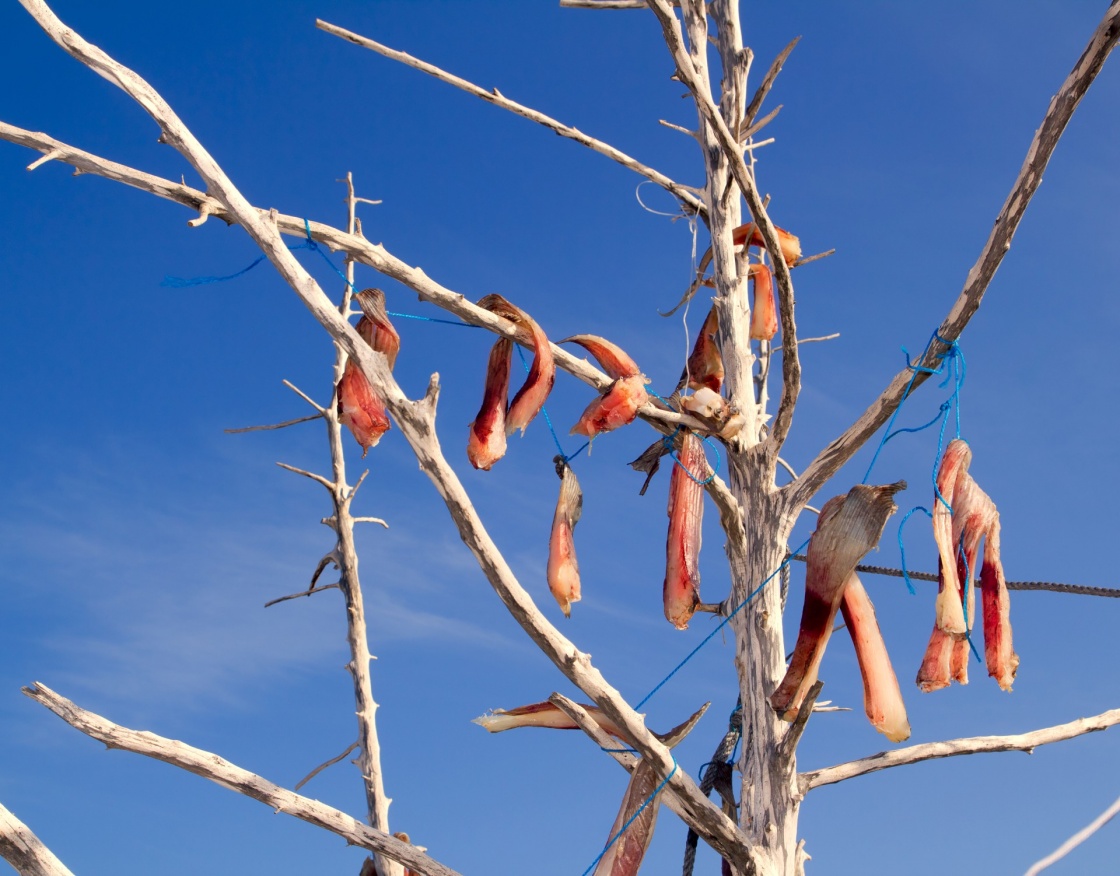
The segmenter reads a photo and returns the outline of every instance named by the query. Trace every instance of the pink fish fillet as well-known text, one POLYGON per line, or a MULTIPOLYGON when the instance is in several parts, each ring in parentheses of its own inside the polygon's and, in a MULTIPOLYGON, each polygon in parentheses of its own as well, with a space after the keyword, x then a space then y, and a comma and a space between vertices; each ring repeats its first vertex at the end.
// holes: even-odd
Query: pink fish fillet
POLYGON ((576 343, 583 347, 596 358, 603 370, 613 379, 618 379, 636 376, 641 373, 639 368, 632 358, 615 344, 599 336, 588 334, 580 334, 563 339, 558 343, 576 343))
MULTIPOLYGON (((472 722, 481 726, 489 732, 496 733, 523 727, 534 727, 569 730, 578 729, 578 725, 565 713, 550 702, 546 701, 520 707, 510 710, 495 709, 489 714, 477 718, 472 722)), ((605 716, 597 706, 581 704, 597 724, 607 733, 618 738, 622 738, 622 734, 615 723, 605 716)))
POLYGON ((754 289, 754 305, 751 316, 750 338, 770 341, 776 335, 778 327, 778 319, 771 273, 767 266, 760 264, 752 264, 748 270, 754 289))
MULTIPOLYGON (((391 426, 383 400, 375 391, 354 359, 348 359, 337 388, 337 410, 340 423, 348 427, 363 450, 363 457, 391 426)), ((385 311, 383 291, 376 289, 367 289, 357 294, 356 298, 364 313, 355 328, 361 337, 376 351, 386 356, 390 370, 394 366, 400 344, 399 336, 391 324, 385 311)))
POLYGON ((501 338, 493 345, 489 358, 483 400, 478 413, 469 427, 467 452, 469 461, 477 469, 487 470, 506 453, 506 411, 513 344, 509 339, 501 338))
MULTIPOLYGON (((631 775, 619 811, 608 835, 608 845, 598 863, 592 876, 637 876, 653 835, 663 790, 657 788, 663 783, 653 768, 643 759, 637 765, 631 775)), ((707 706, 687 721, 665 734, 656 734, 668 747, 673 748, 692 730, 707 706)))
MULTIPOLYGON (((787 265, 791 265, 801 257, 801 245, 798 237, 779 227, 775 226, 782 255, 787 265)), ((733 244, 738 245, 765 247, 761 233, 754 223, 747 223, 733 229, 733 244)))
POLYGON ((1000 525, 997 517, 986 536, 983 566, 981 573, 981 583, 986 660, 989 675, 994 678, 1002 689, 1010 693, 1020 659, 1012 648, 1012 637, 1009 616, 1009 598, 1000 557, 1000 525))
POLYGON ((942 631, 962 636, 966 631, 960 583, 957 579, 957 543, 953 534, 953 517, 954 497, 958 488, 962 484, 971 460, 971 451, 967 443, 960 439, 953 439, 944 451, 936 479, 933 515, 933 532, 939 555, 939 591, 936 602, 936 624, 942 631))
POLYGON ((808 549, 805 598, 798 638, 785 676, 770 698, 771 705, 783 720, 792 721, 796 716, 807 692, 817 679, 819 667, 846 585, 856 566, 867 552, 877 545, 888 518, 897 508, 892 499, 894 494, 905 487, 905 481, 883 486, 857 485, 844 496, 832 497, 821 509, 816 530, 810 540, 808 549))
POLYGON ((599 336, 584 334, 563 339, 560 343, 574 342, 580 345, 593 355, 607 374, 615 381, 588 406, 570 432, 591 438, 633 422, 638 411, 648 398, 644 386, 648 381, 632 358, 616 345, 599 336))
POLYGON ((857 575, 853 572, 844 587, 841 609, 845 624, 853 642, 863 681, 865 713, 873 727, 894 743, 908 739, 911 733, 899 685, 877 622, 873 606, 857 575))
POLYGON ((580 518, 582 510, 582 492, 575 474, 561 456, 555 457, 556 471, 561 479, 561 487, 551 531, 546 576, 550 591, 566 617, 570 617, 572 603, 581 600, 581 584, 573 537, 574 529, 580 518))
POLYGON ((685 431, 682 438, 678 455, 680 465, 673 466, 670 482, 667 513, 669 518, 666 573, 663 588, 664 614, 677 629, 686 629, 698 603, 700 579, 698 561, 701 546, 703 503, 703 488, 697 481, 706 477, 707 465, 701 441, 692 433, 685 431))
POLYGON ((570 430, 570 434, 580 434, 590 438, 632 423, 640 409, 647 401, 648 395, 645 389, 646 379, 643 375, 617 379, 586 408, 577 422, 570 430))
POLYGON ((718 345, 718 331, 719 325, 717 308, 712 307, 701 328, 695 345, 687 361, 688 388, 695 389, 706 388, 719 394, 725 374, 725 371, 718 345))
POLYGON ((478 305, 510 321, 529 332, 534 350, 534 358, 525 382, 516 394, 505 415, 505 429, 507 437, 520 428, 523 435, 529 423, 537 416, 551 391, 555 378, 555 365, 549 340, 538 324, 525 312, 497 294, 489 294, 479 301, 478 305))

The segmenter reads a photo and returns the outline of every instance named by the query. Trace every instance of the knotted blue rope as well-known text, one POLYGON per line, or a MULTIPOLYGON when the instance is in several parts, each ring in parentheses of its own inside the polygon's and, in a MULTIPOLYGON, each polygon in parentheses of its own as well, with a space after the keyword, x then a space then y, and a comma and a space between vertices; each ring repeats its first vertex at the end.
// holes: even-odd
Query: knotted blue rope
POLYGON ((673 432, 662 439, 662 444, 668 451, 670 457, 690 478, 695 483, 701 486, 707 486, 717 475, 722 463, 722 458, 714 442, 708 436, 702 439, 703 444, 713 451, 716 457, 716 463, 709 475, 702 480, 696 477, 680 460, 673 446, 676 437, 680 432, 682 427, 678 426, 673 432))

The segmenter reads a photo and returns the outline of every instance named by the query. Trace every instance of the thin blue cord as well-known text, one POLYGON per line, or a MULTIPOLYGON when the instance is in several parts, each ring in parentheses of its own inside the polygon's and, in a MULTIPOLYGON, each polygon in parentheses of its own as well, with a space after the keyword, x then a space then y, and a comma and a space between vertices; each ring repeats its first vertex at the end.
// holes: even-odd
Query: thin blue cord
POLYGON ((710 437, 702 439, 702 443, 708 446, 716 456, 716 463, 708 477, 702 480, 698 479, 680 460, 672 446, 676 436, 682 429, 678 426, 672 433, 662 439, 663 445, 669 449, 669 456, 695 483, 701 486, 706 486, 715 478, 722 464, 722 458, 716 446, 710 437))
POLYGON ((809 543, 807 539, 797 548, 771 573, 722 621, 666 676, 644 697, 634 706, 635 710, 639 709, 647 702, 719 632, 762 590, 765 585, 777 575, 792 561, 793 555, 801 552, 809 543))
POLYGON ((606 845, 581 875, 586 876, 592 872, 599 862, 643 811, 653 802, 678 769, 677 760, 673 757, 673 768, 643 803, 619 830, 614 836, 609 839, 606 845))
POLYGON ((390 311, 386 311, 387 315, 395 317, 446 324, 455 326, 473 328, 481 328, 483 327, 457 320, 448 320, 418 315, 390 311))
MULTIPOLYGON (((542 405, 541 412, 545 420, 559 454, 563 458, 564 462, 569 462, 577 456, 590 445, 590 441, 586 442, 574 453, 570 455, 566 454, 561 444, 555 429, 546 408, 542 405)), ((515 345, 526 373, 530 373, 530 366, 520 345, 515 345)))
POLYGON ((965 577, 962 583, 962 589, 961 594, 965 628, 965 633, 966 639, 972 652, 976 658, 977 662, 983 662, 981 659, 977 649, 971 638, 971 634, 968 615, 968 601, 965 599, 966 593, 965 587, 971 575, 967 556, 964 551, 962 534, 962 538, 958 547, 958 551, 965 566, 965 577))
POLYGON ((916 595, 916 590, 908 573, 905 555, 905 549, 902 535, 904 526, 911 515, 917 511, 922 511, 928 516, 932 518, 932 513, 927 509, 921 506, 916 506, 906 513, 899 525, 897 538, 900 552, 901 562, 901 569, 905 583, 911 595, 916 595))

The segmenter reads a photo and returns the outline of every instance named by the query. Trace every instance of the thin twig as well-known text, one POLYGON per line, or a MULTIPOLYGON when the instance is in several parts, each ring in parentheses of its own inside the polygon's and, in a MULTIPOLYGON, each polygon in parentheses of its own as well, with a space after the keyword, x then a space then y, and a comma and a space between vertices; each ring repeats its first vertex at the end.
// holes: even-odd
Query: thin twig
POLYGON ((319 413, 275 424, 254 426, 222 430, 227 434, 238 434, 257 431, 270 430, 275 430, 323 418, 323 413, 319 413))
POLYGON ((926 760, 981 753, 1011 751, 1032 752, 1036 747, 1106 729, 1120 723, 1120 709, 1114 709, 1095 716, 1021 734, 1002 736, 981 736, 921 744, 885 752, 834 766, 798 774, 798 784, 802 794, 820 786, 835 783, 884 769, 916 763, 926 760))
POLYGON ((313 480, 322 485, 330 491, 333 491, 334 485, 331 481, 322 476, 278 461, 276 465, 288 471, 295 473, 313 480))
POLYGON ((126 750, 168 763, 263 803, 277 812, 282 812, 337 834, 351 844, 390 856, 415 872, 427 876, 460 876, 456 872, 392 836, 367 826, 341 811, 283 788, 222 758, 216 754, 146 731, 131 730, 84 709, 38 682, 21 689, 23 693, 49 709, 77 730, 113 749, 126 750))
POLYGON ((327 409, 320 405, 292 383, 286 379, 281 382, 319 412, 320 416, 325 416, 327 409))
POLYGON ((310 588, 306 590, 274 599, 264 604, 265 608, 287 601, 303 597, 307 597, 322 592, 333 589, 340 589, 340 584, 336 582, 329 584, 310 588))
POLYGON ((1043 870, 1055 863, 1095 833, 1120 812, 1120 797, 1112 805, 1087 826, 1068 839, 1053 852, 1034 864, 1026 871, 1025 876, 1035 876, 1043 870))
MULTIPOLYGON (((947 350, 947 344, 958 339, 981 303, 988 286, 1010 247, 1013 237, 1061 137, 1074 112, 1120 37, 1120 0, 1114 0, 1073 69, 1052 99, 1028 149, 1025 160, 976 262, 969 272, 962 290, 936 333, 945 343, 933 341, 919 365, 931 369, 937 365, 937 356, 947 350)), ((923 370, 916 374, 906 369, 898 373, 883 392, 849 428, 822 450, 805 469, 800 479, 784 488, 791 507, 796 508, 808 500, 831 478, 888 419, 902 401, 909 385, 916 388, 929 377, 923 370)))
POLYGON ((611 159, 657 184, 676 197, 682 204, 689 215, 706 214, 706 209, 700 199, 689 189, 604 142, 589 136, 538 111, 502 96, 497 89, 488 90, 406 53, 391 48, 353 32, 318 19, 315 24, 321 30, 425 73, 471 94, 487 102, 548 128, 561 136, 579 143, 611 159))
POLYGON ((835 339, 840 337, 840 333, 836 332, 823 336, 796 339, 798 344, 803 344, 827 341, 835 339))
MULTIPOLYGON (((756 91, 744 114, 744 118, 741 128, 740 139, 744 140, 752 134, 751 126, 762 104, 772 87, 785 62, 800 40, 800 36, 793 39, 778 55, 772 63, 759 87, 756 91)), ((771 115, 776 114, 776 109, 771 115)))
POLYGON ((325 769, 341 761, 359 747, 360 743, 357 739, 344 751, 340 754, 319 765, 315 768, 301 780, 295 784, 293 790, 298 790, 313 778, 325 769))
POLYGON ((759 132, 777 117, 784 105, 779 105, 757 122, 747 128, 741 136, 743 142, 749 142, 750 138, 759 132))
POLYGON ((778 756, 787 761, 792 760, 799 742, 806 728, 808 721, 815 709, 816 701, 825 683, 818 679, 808 690, 795 718, 787 733, 780 742, 778 756))
POLYGON ((805 265, 834 255, 836 252, 836 248, 832 248, 825 251, 809 256, 803 257, 797 260, 791 267, 796 268, 801 267, 805 265))

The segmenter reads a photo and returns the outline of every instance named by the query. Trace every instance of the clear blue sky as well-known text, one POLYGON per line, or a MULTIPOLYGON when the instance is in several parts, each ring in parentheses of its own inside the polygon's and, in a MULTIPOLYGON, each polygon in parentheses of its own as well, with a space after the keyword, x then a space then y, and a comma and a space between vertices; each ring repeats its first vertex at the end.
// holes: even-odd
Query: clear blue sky
MULTIPOLYGON (((330 342, 267 264, 234 282, 175 291, 159 286, 163 277, 231 274, 258 256, 245 233, 216 221, 190 230, 183 208, 52 163, 27 174, 33 152, 0 142, 3 254, 0 336, 3 484, 0 508, 0 800, 31 825, 77 874, 356 873, 363 854, 333 837, 171 767, 98 746, 19 694, 34 679, 121 723, 185 740, 288 786, 355 738, 338 594, 262 609, 265 600, 301 589, 330 542, 321 488, 274 467, 277 460, 325 472, 327 447, 318 425, 233 437, 222 429, 304 415, 283 377, 325 402, 330 393, 330 342)), ((692 242, 687 225, 643 211, 633 196, 638 177, 597 155, 422 75, 314 30, 316 15, 413 53, 599 136, 687 184, 701 182, 696 145, 656 122, 695 123, 650 13, 563 11, 550 2, 59 3, 62 20, 152 81, 254 203, 324 222, 344 222, 342 176, 352 170, 361 195, 384 201, 361 211, 366 235, 473 300, 497 290, 529 310, 554 338, 590 331, 618 341, 665 392, 673 386, 687 347, 681 322, 657 316, 688 283, 692 242)), ((804 35, 767 105, 784 104, 758 168, 775 221, 799 234, 808 253, 836 247, 836 256, 795 272, 800 333, 842 337, 803 349, 804 391, 785 456, 799 468, 861 412, 947 313, 1005 197, 1048 102, 1082 50, 1106 4, 746 4, 743 28, 757 58, 752 83, 791 37, 804 35)), ((392 529, 362 532, 361 546, 391 821, 461 873, 579 875, 603 844, 626 776, 580 734, 484 733, 470 718, 572 690, 505 614, 396 430, 371 453, 358 512, 387 518, 392 529)), ((960 410, 977 480, 1000 506, 1007 578, 1116 585, 1115 346, 1120 268, 1120 66, 1114 57, 1078 111, 982 308, 961 340, 969 367, 960 410)), ((463 452, 492 338, 482 332, 402 321, 398 377, 412 395, 441 372, 440 438, 526 588, 631 701, 639 700, 711 627, 702 617, 680 634, 661 618, 666 476, 639 499, 640 477, 624 466, 654 438, 642 424, 602 438, 575 466, 585 491, 585 516, 576 532, 585 596, 565 623, 543 585, 547 538, 557 488, 550 435, 539 421, 490 474, 471 471, 463 452)), ((1116 798, 1118 730, 1036 751, 955 759, 877 774, 810 794, 800 817, 814 875, 1021 872, 1116 798)), ((1004 694, 974 664, 972 685, 923 696, 911 685, 931 627, 933 590, 910 597, 899 580, 865 578, 902 684, 916 741, 1029 730, 1120 706, 1114 643, 1120 602, 1042 593, 1012 593, 1015 644, 1022 661, 1014 694, 1004 694)), ((129 98, 58 50, 15 3, 0 6, 1 119, 163 176, 198 180, 129 98)), ((646 707, 652 727, 665 730, 708 699, 713 709, 679 753, 695 775, 722 734, 735 699, 731 641, 718 638, 646 707)), ((855 711, 815 717, 799 753, 807 769, 887 748, 862 717, 859 676, 847 637, 835 638, 823 664, 824 696, 855 711)), ((910 481, 899 506, 929 505, 934 432, 892 440, 877 465, 876 479, 910 481)), ((343 763, 315 779, 305 792, 361 816, 357 771, 343 763)), ((1114 873, 1120 841, 1113 825, 1052 872, 1114 873)), ((685 828, 666 811, 643 874, 677 874, 685 828)), ((701 592, 715 602, 729 587, 716 515, 709 504, 701 592)), ((548 410, 566 430, 592 396, 587 387, 561 375, 548 410)), ((927 523, 915 517, 906 529, 911 567, 930 570, 936 559, 927 523)), ((902 412, 901 426, 925 423, 947 394, 929 382, 902 412)), ((359 283, 385 287, 392 310, 429 313, 413 294, 360 268, 359 283)), ((860 480, 870 447, 821 492, 817 503, 860 480)), ((897 514, 872 561, 897 564, 897 514)), ((315 255, 303 260, 332 291, 340 284, 315 255)), ((796 569, 787 632, 796 634, 801 570, 796 569)), ((646 185, 645 202, 672 211, 673 200, 646 185)))

